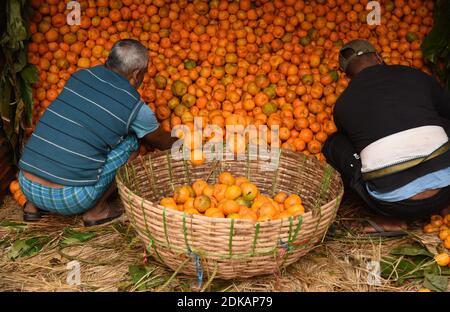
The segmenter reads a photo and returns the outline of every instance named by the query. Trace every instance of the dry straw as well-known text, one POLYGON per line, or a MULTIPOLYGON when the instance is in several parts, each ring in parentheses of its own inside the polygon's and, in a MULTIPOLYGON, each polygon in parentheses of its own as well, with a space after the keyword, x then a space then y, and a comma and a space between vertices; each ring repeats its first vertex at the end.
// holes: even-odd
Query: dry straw
POLYGON ((297 260, 321 242, 329 226, 334 219, 343 194, 343 186, 338 173, 330 166, 311 157, 298 153, 283 150, 279 156, 279 168, 274 171, 267 171, 267 161, 259 160, 252 160, 254 155, 245 154, 244 160, 228 160, 232 155, 224 153, 224 161, 212 161, 193 167, 189 161, 173 159, 168 151, 152 153, 134 160, 119 170, 116 180, 121 198, 123 202, 128 216, 147 249, 157 261, 181 273, 200 276, 204 273, 223 279, 242 278, 274 273, 297 260), (208 183, 214 183, 221 171, 229 171, 235 175, 243 175, 255 183, 263 194, 273 196, 278 192, 295 193, 301 195, 306 211, 304 215, 287 219, 269 221, 256 223, 246 220, 212 218, 196 215, 188 215, 182 212, 164 208, 158 204, 162 197, 172 195, 176 186, 193 183, 197 179, 208 179, 208 183))

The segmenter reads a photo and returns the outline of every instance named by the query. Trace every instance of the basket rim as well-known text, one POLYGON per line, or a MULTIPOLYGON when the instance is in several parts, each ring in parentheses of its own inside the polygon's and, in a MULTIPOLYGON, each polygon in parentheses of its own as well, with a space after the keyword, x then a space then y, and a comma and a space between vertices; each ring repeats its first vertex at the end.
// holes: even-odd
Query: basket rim
MULTIPOLYGON (((186 212, 173 209, 169 209, 157 203, 144 198, 136 194, 127 187, 123 182, 116 179, 116 183, 122 187, 125 191, 130 193, 141 200, 141 201, 151 205, 155 208, 159 209, 161 212, 165 211, 169 211, 174 214, 181 217, 189 217, 194 219, 205 220, 214 220, 214 222, 229 223, 234 222, 235 225, 241 223, 246 223, 255 225, 259 223, 260 224, 270 225, 281 224, 285 220, 292 220, 294 221, 298 219, 298 216, 291 216, 288 218, 284 218, 272 220, 260 221, 255 222, 247 219, 241 219, 221 218, 209 217, 201 215, 191 214, 186 214, 186 212)), ((331 203, 335 201, 343 195, 344 189, 342 188, 336 197, 320 206, 320 208, 331 203)), ((298 215, 304 218, 308 217, 312 217, 313 210, 308 210, 303 215, 298 215)))
MULTIPOLYGON (((132 194, 143 202, 151 205, 155 208, 159 209, 161 213, 165 211, 169 211, 179 217, 186 217, 203 221, 205 220, 227 224, 248 224, 280 225, 287 220, 291 220, 295 222, 299 216, 293 216, 286 218, 262 221, 254 221, 246 219, 238 219, 222 218, 208 217, 201 215, 191 214, 173 209, 168 209, 157 202, 150 200, 140 196, 131 190, 124 182, 121 174, 116 174, 115 180, 118 188, 122 188, 126 192, 132 194)), ((291 151, 289 150, 280 148, 279 158, 283 155, 294 157, 300 157, 308 158, 315 162, 316 164, 321 166, 321 169, 325 169, 325 166, 330 166, 332 171, 332 175, 335 175, 338 180, 339 185, 338 189, 339 191, 337 195, 330 200, 322 204, 319 208, 336 201, 344 195, 344 186, 339 172, 326 162, 321 162, 313 156, 291 151)), ((156 157, 170 154, 170 150, 166 150, 162 151, 156 151, 149 153, 144 156, 140 155, 135 159, 121 167, 118 171, 122 171, 125 166, 132 166, 146 158, 154 158, 156 157)), ((309 210, 301 215, 303 219, 312 217, 313 210, 309 210)), ((222 152, 225 156, 226 151, 222 152)), ((220 161, 227 161, 226 159, 220 161)))

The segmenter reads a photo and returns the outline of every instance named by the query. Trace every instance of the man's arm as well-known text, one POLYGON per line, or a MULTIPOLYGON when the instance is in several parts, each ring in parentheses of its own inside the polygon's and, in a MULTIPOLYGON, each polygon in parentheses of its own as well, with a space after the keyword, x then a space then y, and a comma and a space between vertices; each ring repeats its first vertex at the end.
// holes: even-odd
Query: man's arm
POLYGON ((152 147, 162 150, 170 149, 171 147, 179 138, 175 137, 171 137, 170 133, 165 131, 160 127, 159 127, 154 131, 145 135, 142 139, 144 143, 152 147))
POLYGON ((142 106, 135 119, 131 125, 131 131, 135 133, 137 137, 150 147, 155 148, 162 150, 169 149, 174 142, 178 140, 176 137, 172 138, 170 133, 166 132, 160 127, 155 115, 151 109, 146 105, 142 105, 142 106))

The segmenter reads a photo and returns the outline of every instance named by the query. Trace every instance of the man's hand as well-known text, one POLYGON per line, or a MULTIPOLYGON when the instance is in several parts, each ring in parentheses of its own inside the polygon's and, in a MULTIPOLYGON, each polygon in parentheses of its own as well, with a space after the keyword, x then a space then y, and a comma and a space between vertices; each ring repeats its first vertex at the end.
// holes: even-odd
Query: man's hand
POLYGON ((146 135, 142 138, 143 142, 151 147, 156 148, 160 150, 166 150, 171 148, 171 146, 179 139, 176 137, 171 137, 170 133, 165 131, 160 127, 159 126, 156 130, 146 135))

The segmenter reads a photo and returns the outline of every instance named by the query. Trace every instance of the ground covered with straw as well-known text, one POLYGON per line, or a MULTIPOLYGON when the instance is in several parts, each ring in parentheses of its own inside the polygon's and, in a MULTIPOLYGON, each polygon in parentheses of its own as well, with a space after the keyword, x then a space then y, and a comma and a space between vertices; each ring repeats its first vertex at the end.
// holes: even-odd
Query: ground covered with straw
POLYGON ((205 276, 200 286, 196 278, 177 274, 154 261, 148 256, 130 224, 125 217, 109 225, 91 228, 83 228, 79 217, 62 217, 48 214, 39 222, 23 223, 21 209, 9 196, 0 207, 0 291, 277 291, 416 291, 424 287, 436 291, 449 291, 448 278, 449 270, 437 267, 432 257, 439 248, 439 240, 435 234, 422 234, 421 223, 412 224, 408 237, 392 239, 369 238, 359 235, 353 225, 365 216, 360 213, 361 203, 351 194, 345 196, 336 220, 329 230, 327 237, 313 250, 285 270, 264 276, 249 279, 224 281, 205 276), (67 280, 73 260, 79 261, 81 274, 80 285, 75 285, 67 280), (381 279, 375 273, 376 263, 380 263, 381 279))

